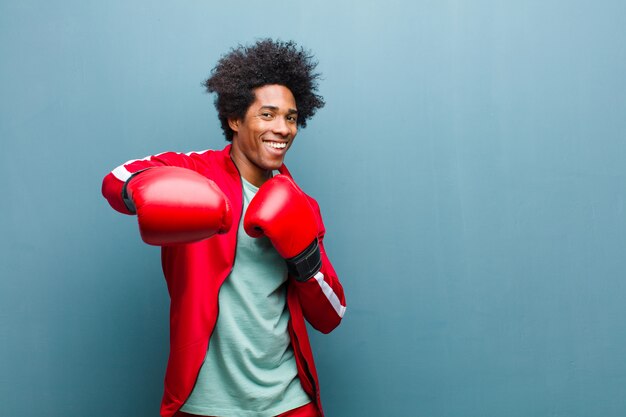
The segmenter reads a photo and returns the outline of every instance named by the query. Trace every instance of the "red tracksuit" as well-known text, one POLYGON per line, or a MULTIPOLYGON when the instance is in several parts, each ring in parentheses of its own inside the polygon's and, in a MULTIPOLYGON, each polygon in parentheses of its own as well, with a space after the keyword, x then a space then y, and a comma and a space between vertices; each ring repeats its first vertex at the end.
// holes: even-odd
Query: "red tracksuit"
MULTIPOLYGON (((229 232, 195 243, 162 247, 162 265, 171 301, 170 310, 170 352, 165 378, 165 387, 161 407, 161 417, 173 417, 190 395, 205 356, 218 313, 218 293, 220 287, 231 271, 235 257, 237 227, 232 227, 229 232)), ((322 268, 314 277, 305 282, 288 281, 287 301, 290 317, 288 329, 293 347, 300 381, 304 390, 322 412, 318 380, 304 318, 316 329, 324 333, 332 331, 341 321, 346 305, 342 287, 332 266, 326 255, 323 243, 325 230, 317 202, 308 197, 317 214, 318 237, 322 260, 322 268)), ((220 151, 208 151, 185 154, 170 152, 128 162, 115 169, 104 178, 102 188, 103 194, 113 208, 125 214, 130 214, 122 199, 122 188, 125 181, 134 173, 155 166, 176 166, 191 169, 213 180, 232 202, 233 225, 238 225, 242 212, 242 186, 239 172, 230 157, 230 144, 220 151)), ((291 176, 284 165, 278 170, 283 174, 291 176)))

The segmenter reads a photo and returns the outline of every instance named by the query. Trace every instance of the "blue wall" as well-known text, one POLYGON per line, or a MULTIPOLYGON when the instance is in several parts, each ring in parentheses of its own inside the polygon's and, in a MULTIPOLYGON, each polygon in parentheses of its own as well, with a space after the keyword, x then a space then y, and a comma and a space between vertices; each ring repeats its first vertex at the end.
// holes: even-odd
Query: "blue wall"
POLYGON ((344 323, 333 334, 312 336, 328 417, 421 416, 437 417, 626 416, 625 304, 626 58, 626 3, 619 1, 345 1, 291 2, 49 1, 0 1, 0 413, 3 417, 58 416, 157 416, 168 344, 168 295, 160 272, 158 249, 141 244, 134 219, 114 213, 100 195, 101 177, 120 162, 160 151, 220 148, 224 145, 212 102, 199 85, 220 56, 232 46, 266 36, 294 39, 316 52, 324 78, 320 88, 328 104, 300 134, 287 162, 302 187, 319 200, 328 227, 327 248, 344 283, 349 303, 344 323))

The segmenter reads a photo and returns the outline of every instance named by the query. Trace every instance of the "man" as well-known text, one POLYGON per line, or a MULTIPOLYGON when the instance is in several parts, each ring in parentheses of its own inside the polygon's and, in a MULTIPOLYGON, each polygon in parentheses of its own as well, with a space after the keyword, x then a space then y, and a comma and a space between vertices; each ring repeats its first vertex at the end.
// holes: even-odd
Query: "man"
POLYGON ((285 155, 292 145, 297 132, 324 102, 316 93, 319 74, 313 72, 316 65, 308 54, 293 43, 266 39, 248 47, 240 46, 221 58, 205 85, 208 91, 217 93, 215 103, 226 139, 232 143, 220 151, 181 153, 169 152, 126 163, 116 168, 104 178, 102 192, 113 208, 123 213, 137 215, 141 235, 145 243, 162 246, 162 264, 171 300, 170 317, 170 351, 161 410, 162 417, 198 415, 228 417, 312 417, 323 416, 317 376, 304 319, 321 332, 328 333, 339 324, 345 311, 343 289, 325 253, 323 242, 325 230, 317 203, 299 189, 283 163, 285 155))

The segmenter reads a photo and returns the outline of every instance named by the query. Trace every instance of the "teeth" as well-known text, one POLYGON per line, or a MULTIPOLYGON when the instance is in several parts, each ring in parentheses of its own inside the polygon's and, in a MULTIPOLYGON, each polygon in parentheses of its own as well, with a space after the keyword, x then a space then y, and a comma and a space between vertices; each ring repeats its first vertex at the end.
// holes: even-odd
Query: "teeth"
POLYGON ((263 143, 265 143, 269 146, 276 149, 283 149, 285 148, 287 144, 285 143, 271 142, 267 141, 263 143))

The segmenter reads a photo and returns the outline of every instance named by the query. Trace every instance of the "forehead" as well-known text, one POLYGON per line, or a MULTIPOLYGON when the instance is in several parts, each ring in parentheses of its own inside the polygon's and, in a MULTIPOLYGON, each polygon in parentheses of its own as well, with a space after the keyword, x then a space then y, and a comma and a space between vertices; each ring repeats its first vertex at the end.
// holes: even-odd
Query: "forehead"
POLYGON ((252 90, 255 96, 255 100, 252 105, 258 107, 269 106, 281 108, 296 109, 296 104, 295 99, 291 91, 286 87, 282 85, 265 85, 252 90))

